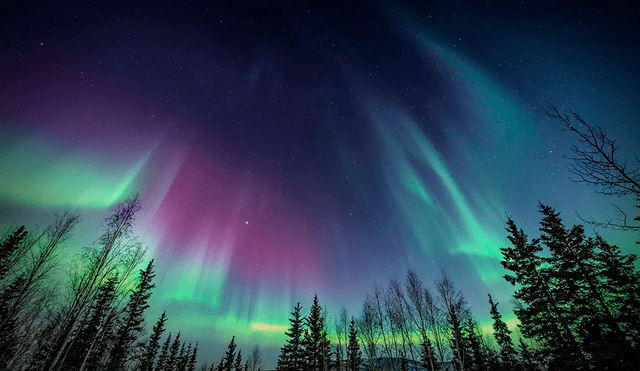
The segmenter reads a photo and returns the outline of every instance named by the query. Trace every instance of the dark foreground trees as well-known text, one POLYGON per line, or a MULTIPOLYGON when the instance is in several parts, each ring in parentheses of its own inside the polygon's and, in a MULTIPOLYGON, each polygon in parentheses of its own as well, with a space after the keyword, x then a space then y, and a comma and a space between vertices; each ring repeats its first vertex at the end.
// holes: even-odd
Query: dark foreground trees
MULTIPOLYGON (((336 323, 337 346, 331 348, 327 317, 316 295, 306 317, 302 315, 299 302, 293 310, 277 367, 279 371, 334 371, 440 370, 478 371, 636 370, 640 360, 640 274, 636 268, 637 256, 625 254, 599 236, 587 237, 582 226, 565 227, 557 211, 541 204, 540 236, 530 240, 512 219, 506 222, 510 246, 502 248, 502 266, 510 272, 505 279, 515 287, 516 315, 521 336, 516 343, 491 295, 486 310, 492 317, 495 348, 488 342, 463 295, 445 272, 429 287, 411 270, 404 280, 391 280, 386 288, 377 285, 364 303, 361 315, 350 323, 345 309, 336 323)), ((136 196, 117 206, 108 219, 100 238, 77 257, 66 285, 52 285, 49 279, 57 267, 60 248, 79 219, 78 214, 64 214, 43 232, 37 233, 22 227, 7 231, 0 239, 0 370, 91 370, 194 371, 197 362, 198 346, 187 343, 180 333, 164 336, 167 315, 163 313, 149 337, 143 336, 144 316, 155 285, 153 260, 140 270, 145 248, 132 234, 132 225, 140 205, 136 196)), ((262 355, 257 347, 245 363, 233 337, 217 368, 211 365, 210 371, 257 371, 262 355)))
POLYGON ((53 224, 40 233, 28 232, 24 226, 8 232, 0 242, 0 370, 81 370, 162 370, 186 371, 195 369, 197 348, 179 342, 175 346, 182 350, 156 363, 157 353, 166 318, 165 314, 161 318, 148 342, 143 341, 144 314, 154 287, 153 259, 137 277, 133 274, 143 259, 145 248, 131 233, 136 214, 141 208, 138 197, 134 196, 117 205, 107 220, 101 237, 92 245, 83 249, 81 254, 75 258, 73 267, 58 267, 62 246, 79 220, 79 214, 66 213, 56 218, 53 224), (65 286, 59 285, 57 280, 51 278, 55 269, 72 272, 65 286))
POLYGON ((310 311, 309 316, 305 317, 301 316, 301 307, 299 302, 293 311, 289 320, 290 326, 286 333, 287 341, 282 349, 278 360, 277 371, 321 371, 328 370, 334 366, 332 363, 332 352, 330 348, 330 343, 327 337, 327 327, 324 320, 325 316, 318 300, 317 296, 315 296, 310 311))
POLYGON ((504 278, 516 287, 514 297, 519 305, 515 312, 520 322, 522 333, 537 342, 550 369, 597 370, 606 369, 629 370, 637 369, 639 360, 640 276, 633 266, 637 256, 621 254, 618 247, 610 245, 598 236, 594 238, 587 238, 581 225, 568 229, 563 225, 559 214, 549 206, 539 205, 542 216, 540 238, 529 240, 523 231, 518 229, 514 221, 509 219, 507 228, 512 246, 501 249, 504 257, 502 264, 511 273, 504 278))

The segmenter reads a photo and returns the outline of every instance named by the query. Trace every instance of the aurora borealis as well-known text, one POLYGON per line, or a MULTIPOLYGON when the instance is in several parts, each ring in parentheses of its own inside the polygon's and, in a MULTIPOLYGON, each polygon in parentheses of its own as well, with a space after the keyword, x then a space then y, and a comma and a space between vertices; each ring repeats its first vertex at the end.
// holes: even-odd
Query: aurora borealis
MULTIPOLYGON (((632 2, 568 5, 527 1, 515 4, 465 2, 461 4, 364 2, 357 5, 324 2, 166 5, 159 2, 136 8, 114 2, 104 6, 75 3, 31 4, 20 2, 0 5, 0 61, 0 223, 44 224, 55 212, 77 208, 84 217, 69 244, 70 251, 99 237, 97 227, 115 203, 139 192, 144 207, 134 228, 158 263, 148 325, 166 309, 169 329, 201 344, 203 358, 216 360, 233 334, 243 350, 261 343, 267 367, 273 366, 291 308, 299 300, 306 312, 315 292, 332 315, 343 305, 355 316, 375 282, 383 286, 391 277, 403 278, 410 267, 429 283, 445 269, 464 293, 480 321, 488 319, 487 292, 507 307, 511 288, 502 278, 499 248, 508 243, 503 227, 508 213, 529 234, 536 234, 538 200, 557 208, 569 224, 581 222, 574 212, 587 219, 609 219, 616 216, 610 200, 632 211, 632 200, 606 198, 595 193, 593 188, 569 181, 565 154, 572 138, 544 114, 546 99, 564 110, 572 109, 613 135, 628 159, 638 155, 640 104, 640 8, 632 2)), ((638 247, 627 236, 606 230, 597 230, 629 253, 638 247)))

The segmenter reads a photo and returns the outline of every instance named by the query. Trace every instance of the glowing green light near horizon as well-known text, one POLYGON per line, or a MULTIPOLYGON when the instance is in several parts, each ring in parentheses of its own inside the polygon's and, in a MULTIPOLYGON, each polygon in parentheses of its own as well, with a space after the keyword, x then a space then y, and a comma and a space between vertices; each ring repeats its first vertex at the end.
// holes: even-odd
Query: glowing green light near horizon
POLYGON ((251 323, 251 329, 252 329, 263 332, 268 332, 283 333, 288 330, 288 326, 284 325, 277 325, 269 324, 258 322, 255 322, 251 323))

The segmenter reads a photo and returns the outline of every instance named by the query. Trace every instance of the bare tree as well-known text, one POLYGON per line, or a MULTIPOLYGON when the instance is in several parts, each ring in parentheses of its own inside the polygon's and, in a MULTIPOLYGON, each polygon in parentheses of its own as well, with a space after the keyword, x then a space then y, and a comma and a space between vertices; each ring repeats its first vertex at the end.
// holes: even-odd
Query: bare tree
POLYGON ((470 312, 462 292, 456 289, 451 279, 443 272, 440 279, 436 282, 436 286, 438 293, 438 298, 441 309, 446 315, 447 321, 449 325, 447 333, 451 348, 453 369, 456 371, 462 371, 466 368, 468 359, 467 350, 464 343, 463 336, 463 325, 470 316, 470 312))
POLYGON ((337 362, 336 367, 338 371, 341 371, 343 367, 343 363, 345 360, 345 352, 347 344, 349 320, 347 311, 344 305, 341 309, 339 318, 334 322, 334 328, 336 335, 338 343, 336 345, 336 358, 337 362))
POLYGON ((62 365, 67 352, 77 333, 80 324, 88 312, 90 305, 94 299, 99 287, 104 283, 106 279, 117 272, 122 279, 119 288, 122 297, 127 295, 123 291, 127 284, 126 279, 140 262, 144 255, 145 250, 141 243, 132 234, 132 227, 136 213, 142 208, 137 195, 117 205, 113 213, 107 220, 104 232, 95 245, 86 248, 81 264, 74 270, 71 279, 71 295, 68 303, 58 317, 59 328, 54 337, 55 347, 50 359, 44 367, 50 371, 59 369, 62 365))
MULTIPOLYGON (((564 156, 571 161, 569 170, 573 176, 571 180, 592 185, 598 188, 597 192, 604 195, 627 196, 634 197, 640 204, 640 160, 636 157, 634 166, 629 166, 626 160, 617 156, 618 147, 615 140, 607 135, 601 126, 592 126, 577 113, 572 111, 570 115, 563 113, 549 102, 547 112, 550 117, 560 122, 566 130, 576 135, 579 143, 570 148, 571 154, 564 156)), ((605 227, 611 227, 616 229, 640 231, 640 225, 630 222, 625 211, 621 208, 614 205, 617 210, 619 217, 617 221, 585 221, 592 224, 605 227)), ((632 220, 640 223, 640 214, 632 220)))
POLYGON ((359 334, 366 356, 369 360, 369 364, 373 366, 373 371, 378 369, 377 364, 378 353, 377 352, 377 346, 381 336, 378 324, 380 320, 378 317, 377 305, 374 299, 368 296, 367 297, 363 305, 362 313, 358 323, 359 334))
MULTIPOLYGON (((438 316, 438 312, 429 289, 425 286, 414 271, 409 270, 407 276, 405 288, 410 302, 408 314, 416 329, 420 335, 420 344, 427 344, 433 343, 440 362, 443 362, 442 336, 438 316)), ((430 364, 431 371, 436 371, 436 364, 430 364)))
POLYGON ((390 281, 388 296, 392 306, 392 310, 390 313, 391 317, 390 318, 400 336, 400 356, 405 359, 417 360, 414 353, 412 336, 415 329, 412 321, 410 321, 408 312, 410 307, 403 292, 402 286, 398 280, 394 279, 390 281))
MULTIPOLYGON (((6 303, 5 312, 0 324, 0 328, 4 328, 11 321, 14 334, 23 334, 14 340, 16 346, 21 349, 28 349, 30 344, 25 341, 32 340, 31 335, 40 321, 38 319, 43 317, 42 311, 55 296, 51 292, 51 287, 46 286, 50 272, 58 263, 58 252, 63 242, 68 239, 74 226, 78 223, 80 218, 78 213, 66 213, 56 216, 55 221, 39 235, 27 243, 28 249, 22 253, 22 262, 19 269, 11 275, 15 276, 12 285, 18 285, 16 293, 10 302, 6 303)), ((21 361, 20 357, 14 357, 12 363, 21 361)), ((11 334, 3 334, 7 337, 11 334)))
POLYGON ((253 348, 252 351, 247 360, 247 363, 250 371, 256 371, 260 370, 262 359, 261 350, 260 346, 256 344, 253 348))

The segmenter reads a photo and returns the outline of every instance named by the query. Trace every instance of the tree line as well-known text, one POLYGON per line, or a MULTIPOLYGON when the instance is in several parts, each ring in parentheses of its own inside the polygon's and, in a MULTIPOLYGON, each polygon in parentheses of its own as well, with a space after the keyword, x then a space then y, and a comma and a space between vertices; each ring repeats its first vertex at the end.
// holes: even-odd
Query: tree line
MULTIPOLYGON (((367 294, 360 313, 350 317, 344 307, 331 324, 316 295, 306 317, 299 303, 293 308, 277 365, 277 371, 436 370, 474 371, 599 370, 636 370, 640 360, 640 274, 636 268, 637 255, 624 253, 598 235, 588 238, 582 225, 564 226, 559 213, 549 206, 540 204, 540 236, 530 240, 511 218, 505 223, 510 246, 501 248, 503 267, 509 272, 504 277, 514 288, 513 300, 519 329, 517 337, 507 326, 493 297, 487 293, 488 309, 492 319, 493 334, 483 333, 460 289, 445 272, 429 286, 410 270, 403 281, 392 279, 386 287, 376 286, 367 294)), ((153 290, 154 260, 144 264, 146 248, 131 232, 136 215, 142 207, 138 197, 134 196, 116 205, 104 224, 101 237, 64 263, 62 247, 81 218, 77 212, 58 215, 50 226, 41 231, 28 231, 24 226, 8 229, 0 238, 0 370, 72 371, 95 370, 194 371, 198 363, 198 345, 184 342, 180 333, 163 336, 167 319, 165 312, 157 320, 149 336, 144 336, 145 316, 153 290), (69 272, 64 280, 55 272, 69 272)), ((592 127, 577 114, 571 119, 552 107, 550 114, 579 136, 580 146, 572 147, 573 174, 588 184, 605 187, 604 194, 631 195, 640 201, 639 170, 628 168, 613 155, 617 148, 601 129, 592 127)), ((202 371, 258 371, 262 365, 259 345, 244 359, 233 338, 218 365, 199 364, 202 371)), ((621 221, 592 223, 637 232, 623 213, 621 221)))

